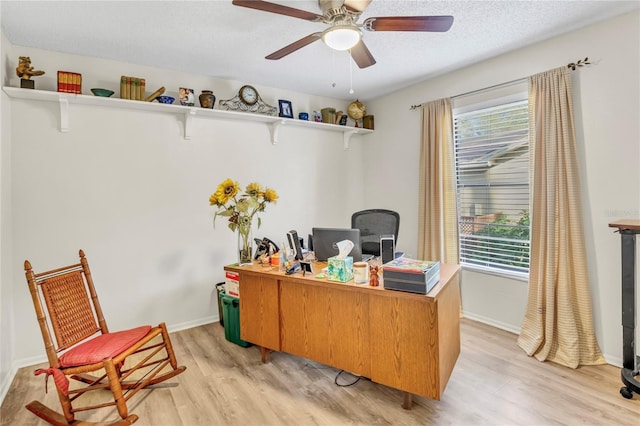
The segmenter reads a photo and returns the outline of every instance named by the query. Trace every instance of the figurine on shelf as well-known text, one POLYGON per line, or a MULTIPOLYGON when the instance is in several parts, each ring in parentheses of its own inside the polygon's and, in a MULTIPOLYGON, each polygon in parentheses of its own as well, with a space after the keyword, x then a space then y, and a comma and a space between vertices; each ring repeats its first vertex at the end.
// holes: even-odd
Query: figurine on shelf
POLYGON ((19 63, 16 69, 16 75, 20 78, 21 84, 21 88, 27 88, 34 89, 34 81, 30 79, 33 76, 40 76, 46 73, 41 70, 34 70, 33 66, 31 66, 31 61, 30 57, 26 56, 19 56, 19 63))

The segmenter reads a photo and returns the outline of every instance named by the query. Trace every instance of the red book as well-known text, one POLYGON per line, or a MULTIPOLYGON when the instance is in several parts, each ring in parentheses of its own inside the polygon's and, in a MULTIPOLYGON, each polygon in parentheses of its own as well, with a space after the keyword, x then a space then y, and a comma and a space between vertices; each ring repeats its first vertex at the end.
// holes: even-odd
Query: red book
POLYGON ((70 73, 68 72, 64 72, 63 77, 63 90, 65 93, 69 93, 70 91, 70 73))
POLYGON ((65 71, 58 71, 58 91, 61 92, 66 93, 67 91, 67 74, 69 74, 65 71))
POLYGON ((57 91, 59 92, 63 92, 62 87, 62 79, 63 73, 62 71, 58 71, 57 74, 57 91))
POLYGON ((75 89, 75 93, 77 94, 81 94, 82 92, 82 75, 79 73, 75 73, 74 77, 75 89))

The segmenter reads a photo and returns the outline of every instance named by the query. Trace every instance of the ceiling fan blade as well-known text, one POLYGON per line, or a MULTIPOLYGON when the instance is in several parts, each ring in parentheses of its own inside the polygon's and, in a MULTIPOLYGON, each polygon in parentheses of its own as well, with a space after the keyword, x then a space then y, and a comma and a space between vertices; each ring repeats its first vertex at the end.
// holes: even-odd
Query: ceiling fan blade
POLYGON ((445 32, 449 30, 453 23, 453 16, 415 16, 411 17, 374 17, 366 19, 363 24, 363 28, 370 31, 412 31, 435 32, 445 32))
POLYGON ((266 57, 266 59, 277 60, 298 50, 320 39, 322 34, 318 32, 319 33, 314 33, 292 43, 277 51, 272 53, 266 57))
POLYGON ((360 68, 366 68, 376 63, 376 61, 373 57, 371 53, 362 40, 351 48, 350 52, 351 56, 358 66, 360 68))
POLYGON ((322 16, 311 12, 278 4, 260 0, 232 0, 233 5, 245 7, 259 10, 293 17, 311 21, 321 20, 322 16))
POLYGON ((343 6, 344 6, 349 10, 356 12, 362 13, 368 6, 371 2, 373 0, 344 0, 343 6))

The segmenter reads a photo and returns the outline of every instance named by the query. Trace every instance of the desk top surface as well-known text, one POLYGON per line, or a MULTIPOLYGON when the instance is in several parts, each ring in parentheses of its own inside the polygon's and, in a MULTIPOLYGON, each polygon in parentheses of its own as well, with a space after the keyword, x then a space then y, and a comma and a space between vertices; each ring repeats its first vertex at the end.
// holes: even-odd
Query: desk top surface
POLYGON ((372 287, 366 284, 357 284, 352 280, 345 282, 330 281, 326 278, 317 278, 316 276, 327 266, 327 262, 316 261, 310 262, 314 273, 306 273, 303 277, 302 273, 297 273, 288 275, 283 272, 279 271, 277 267, 269 265, 262 265, 255 261, 252 265, 240 266, 236 265, 228 265, 224 267, 224 271, 231 271, 244 273, 248 273, 254 275, 267 275, 286 280, 301 281, 313 285, 325 285, 339 287, 347 287, 357 291, 370 291, 388 293, 410 297, 419 297, 436 298, 444 286, 446 286, 460 269, 460 265, 440 263, 440 280, 426 295, 422 294, 392 290, 385 290, 382 274, 380 274, 380 286, 372 287))
POLYGON ((609 227, 618 228, 621 230, 631 230, 640 231, 640 219, 622 219, 609 223, 609 227))

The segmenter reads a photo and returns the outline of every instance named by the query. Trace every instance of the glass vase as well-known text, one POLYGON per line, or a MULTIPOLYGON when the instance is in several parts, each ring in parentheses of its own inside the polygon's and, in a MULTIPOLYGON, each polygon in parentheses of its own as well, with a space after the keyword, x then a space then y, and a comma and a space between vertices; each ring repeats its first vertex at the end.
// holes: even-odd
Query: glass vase
POLYGON ((252 226, 250 225, 238 226, 237 230, 238 238, 237 242, 238 258, 238 263, 240 266, 244 265, 248 265, 252 264, 253 260, 253 249, 252 226))

